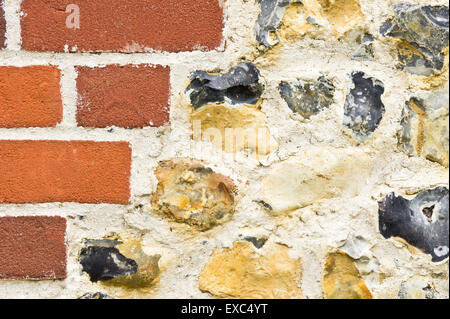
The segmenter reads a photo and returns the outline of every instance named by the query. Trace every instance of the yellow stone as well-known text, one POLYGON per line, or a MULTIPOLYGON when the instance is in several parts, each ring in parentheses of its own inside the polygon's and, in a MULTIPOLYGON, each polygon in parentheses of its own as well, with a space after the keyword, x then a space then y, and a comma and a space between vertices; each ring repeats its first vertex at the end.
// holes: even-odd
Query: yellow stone
POLYGON ((201 291, 210 293, 219 298, 262 299, 298 299, 303 298, 302 292, 300 288, 301 278, 301 264, 300 259, 293 259, 288 256, 289 249, 285 246, 276 244, 267 252, 268 247, 266 245, 260 250, 266 252, 262 255, 250 242, 235 242, 232 248, 219 249, 214 252, 210 260, 201 273, 199 277, 199 287, 201 291))
POLYGON ((363 24, 365 18, 358 0, 305 0, 301 2, 292 2, 286 9, 282 20, 282 24, 278 33, 281 43, 283 40, 294 41, 306 35, 308 35, 313 38, 319 35, 330 34, 337 37, 343 35, 348 31, 363 24), (314 19, 318 26, 316 26, 307 20, 309 17, 314 19))
POLYGON ((138 264, 138 270, 135 274, 116 277, 110 280, 103 282, 104 285, 117 286, 134 289, 137 288, 145 288, 154 285, 159 279, 160 274, 159 261, 162 255, 147 255, 143 250, 141 241, 137 238, 129 238, 125 237, 120 239, 121 243, 115 247, 120 251, 120 253, 128 258, 132 259, 138 264))
POLYGON ((244 149, 251 149, 258 155, 266 155, 276 150, 278 145, 272 136, 265 122, 265 114, 256 108, 245 105, 241 106, 232 106, 221 104, 208 104, 194 111, 191 117, 194 134, 194 140, 206 140, 211 142, 218 148, 230 153, 238 152, 244 149))
POLYGON ((352 197, 357 196, 361 188, 365 183, 371 171, 371 164, 370 157, 361 150, 355 148, 347 149, 341 149, 329 147, 310 147, 303 150, 296 159, 284 164, 263 179, 258 200, 273 213, 282 213, 305 207, 319 201, 339 197, 352 197))
POLYGON ((180 158, 161 162, 155 172, 158 182, 157 189, 152 198, 152 204, 155 212, 164 214, 177 222, 188 224, 200 230, 207 230, 230 219, 234 212, 235 200, 234 198, 236 187, 231 179, 221 174, 215 173, 212 169, 205 167, 205 163, 199 161, 188 159, 180 158))
POLYGON ((364 280, 361 278, 360 273, 355 264, 354 260, 342 251, 336 252, 328 255, 325 266, 323 283, 324 295, 325 299, 372 299, 372 295, 370 291, 367 287, 364 280))

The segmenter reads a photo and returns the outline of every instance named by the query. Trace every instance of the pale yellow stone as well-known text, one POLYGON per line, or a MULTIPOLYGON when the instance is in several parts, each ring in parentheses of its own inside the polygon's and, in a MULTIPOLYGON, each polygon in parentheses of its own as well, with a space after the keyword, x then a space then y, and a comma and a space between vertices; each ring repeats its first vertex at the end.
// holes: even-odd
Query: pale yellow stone
POLYGON ((358 195, 360 190, 365 184, 371 170, 371 161, 369 156, 361 150, 355 148, 347 149, 341 149, 329 147, 311 147, 303 150, 296 159, 282 164, 282 166, 271 173, 263 180, 258 199, 273 213, 282 213, 305 207, 319 201, 339 197, 353 197, 358 195))
POLYGON ((276 150, 278 146, 276 140, 272 137, 268 128, 265 122, 265 114, 256 108, 248 106, 232 106, 220 104, 208 104, 194 111, 191 117, 194 133, 194 140, 206 140, 210 141, 217 147, 222 149, 226 152, 232 153, 240 151, 244 149, 250 149, 259 155, 266 155, 276 150))
POLYGON ((329 254, 325 264, 323 284, 324 296, 327 299, 372 299, 372 294, 361 277, 358 269, 355 264, 354 260, 342 251, 339 251, 334 253, 329 254))
POLYGON ((306 35, 314 38, 320 35, 330 35, 338 37, 344 34, 348 31, 363 24, 365 18, 358 0, 303 0, 305 1, 291 3, 286 9, 282 20, 282 24, 278 33, 281 43, 284 40, 291 41, 295 41, 306 35), (312 24, 311 22, 307 21, 308 17, 313 18, 317 25, 312 24))
POLYGON ((184 223, 203 231, 209 229, 230 219, 234 212, 235 201, 234 197, 235 193, 235 185, 231 179, 215 172, 211 169, 206 167, 205 163, 190 159, 179 158, 160 162, 155 174, 158 180, 158 184, 157 189, 152 198, 152 203, 155 213, 161 213, 177 222, 184 223))
POLYGON ((415 275, 402 283, 399 291, 398 296, 401 299, 431 299, 435 298, 435 290, 432 284, 430 279, 426 277, 418 275, 415 275))
POLYGON ((160 275, 160 269, 158 264, 161 257, 159 254, 151 255, 146 254, 143 249, 141 240, 140 238, 132 237, 127 235, 123 235, 115 239, 121 242, 121 243, 115 247, 119 250, 121 254, 128 258, 132 259, 138 264, 138 270, 136 274, 122 276, 103 282, 102 285, 113 286, 117 286, 132 289, 147 288, 159 281, 160 275))
POLYGON ((445 167, 449 167, 449 114, 448 87, 442 90, 438 90, 428 93, 427 98, 421 101, 412 98, 407 104, 403 112, 402 127, 398 135, 400 148, 412 156, 423 156, 429 160, 439 163, 445 167))
POLYGON ((423 152, 426 157, 431 160, 437 162, 446 167, 449 167, 449 109, 441 108, 431 113, 425 121, 424 124, 424 137, 423 152))
MULTIPOLYGON (((301 278, 301 264, 300 259, 293 259, 288 256, 289 249, 285 246, 277 244, 273 246, 271 250, 262 256, 250 242, 235 242, 232 249, 219 249, 214 252, 210 260, 201 273, 199 277, 199 288, 204 292, 208 292, 219 298, 262 299, 298 299, 303 298, 302 292, 300 288, 301 278)), ((262 250, 266 251, 266 246, 262 250)))

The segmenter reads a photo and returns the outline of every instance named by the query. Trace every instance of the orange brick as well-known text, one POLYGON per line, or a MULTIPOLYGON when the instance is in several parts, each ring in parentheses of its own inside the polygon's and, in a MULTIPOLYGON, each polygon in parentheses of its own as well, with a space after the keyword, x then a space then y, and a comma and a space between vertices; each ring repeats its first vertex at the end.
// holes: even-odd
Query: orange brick
POLYGON ((0 203, 70 202, 91 203, 106 203, 125 204, 129 201, 130 191, 131 148, 127 142, 62 141, 22 141, 0 140, 0 203))
POLYGON ((57 125, 62 119, 63 110, 60 89, 60 70, 55 67, 51 66, 8 67, 0 67, 0 127, 7 128, 30 127, 48 127, 57 125))

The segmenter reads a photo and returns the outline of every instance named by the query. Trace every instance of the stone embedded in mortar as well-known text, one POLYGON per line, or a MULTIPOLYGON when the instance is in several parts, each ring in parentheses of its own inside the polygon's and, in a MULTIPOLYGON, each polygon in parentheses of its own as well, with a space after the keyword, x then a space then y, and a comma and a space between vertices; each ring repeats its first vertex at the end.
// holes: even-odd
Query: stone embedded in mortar
POLYGON ((217 249, 212 255, 208 263, 203 269, 199 277, 199 287, 201 291, 210 293, 219 298, 258 299, 298 299, 303 297, 300 287, 302 273, 301 272, 301 260, 292 258, 288 256, 289 248, 283 245, 275 244, 270 247, 264 246, 261 250, 256 248, 249 242, 238 241, 234 243, 232 248, 217 249))
POLYGON ((307 35, 312 38, 328 39, 335 37, 339 38, 347 32, 364 24, 365 19, 358 0, 341 0, 337 1, 321 0, 310 0, 306 1, 294 0, 260 0, 261 13, 258 17, 255 29, 257 42, 262 46, 266 48, 271 48, 282 40, 295 41, 307 35))
POLYGON ((98 292, 91 294, 92 293, 88 293, 78 298, 79 299, 113 299, 113 298, 100 292, 98 292))
POLYGON ((276 214, 287 212, 308 206, 320 201, 338 197, 352 197, 357 196, 366 182, 371 170, 371 164, 370 157, 361 150, 356 148, 344 149, 328 147, 310 147, 305 149, 294 159, 282 164, 263 179, 261 188, 255 200, 271 213, 276 214))
POLYGON ((403 111, 401 123, 402 127, 397 134, 400 148, 410 156, 424 156, 429 160, 436 162, 446 167, 449 167, 449 110, 448 87, 443 89, 428 92, 424 98, 413 98, 405 104, 403 111))
POLYGON ((399 59, 400 63, 399 67, 413 74, 427 76, 441 72, 444 65, 444 57, 443 50, 448 46, 449 28, 449 10, 447 6, 434 6, 405 3, 398 3, 393 5, 393 9, 395 13, 395 17, 381 26, 380 31, 382 35, 396 38, 400 40, 398 44, 399 59))
POLYGON ((216 173, 210 168, 205 167, 203 162, 187 159, 176 159, 160 162, 155 174, 158 180, 158 184, 157 189, 152 199, 152 204, 156 212, 160 212, 176 221, 180 223, 185 223, 202 231, 207 230, 230 219, 234 212, 235 206, 235 185, 231 179, 221 174, 216 173))
POLYGON ((395 196, 395 193, 391 193, 379 203, 379 231, 386 239, 392 237, 399 237, 405 240, 407 243, 420 249, 425 253, 431 255, 433 262, 438 262, 447 258, 449 254, 449 190, 445 187, 438 187, 433 189, 422 191, 416 197, 411 200, 406 199, 400 196, 395 196))
POLYGON ((267 241, 267 240, 268 239, 263 237, 259 238, 251 236, 249 236, 244 238, 245 241, 250 242, 258 249, 263 247, 267 241))
POLYGON ((251 63, 240 63, 237 67, 230 69, 226 74, 213 74, 203 71, 195 71, 191 77, 191 81, 185 92, 189 93, 192 106, 196 109, 210 103, 227 103, 233 105, 239 104, 254 105, 258 102, 264 90, 264 86, 260 81, 260 77, 258 69, 251 63))
POLYGON ((281 96, 286 102, 292 111, 300 114, 305 118, 310 118, 310 116, 317 114, 321 111, 330 107, 333 101, 334 91, 335 89, 331 81, 322 76, 315 81, 305 82, 295 82, 295 83, 283 81, 279 84, 278 89, 281 96))
POLYGON ((229 153, 234 153, 243 150, 250 150, 257 158, 269 154, 278 149, 278 143, 272 136, 265 122, 265 114, 256 108, 245 106, 235 107, 227 105, 217 104, 209 104, 198 109, 191 114, 191 120, 193 124, 194 134, 194 141, 206 140, 211 142, 218 148, 229 153))
POLYGON ((415 275, 402 283, 399 290, 398 295, 399 299, 436 299, 436 291, 433 286, 430 279, 419 275, 415 275))
POLYGON ((274 45, 278 42, 278 37, 276 34, 276 30, 280 27, 285 11, 286 7, 292 2, 301 2, 297 0, 257 0, 260 6, 261 12, 258 17, 256 25, 256 39, 261 46, 270 47, 274 45))
POLYGON ((337 251, 328 255, 325 266, 323 282, 324 296, 327 299, 372 299, 372 295, 354 262, 354 260, 345 253, 341 251, 337 251))
POLYGON ((363 141, 370 137, 373 132, 375 131, 382 119, 385 109, 384 105, 382 102, 381 97, 384 92, 384 86, 382 82, 374 78, 368 76, 362 72, 353 72, 351 76, 353 84, 348 93, 346 99, 344 106, 344 115, 343 124, 351 129, 355 134, 358 140, 363 141))
POLYGON ((136 239, 127 239, 123 241, 120 239, 103 239, 101 240, 87 240, 81 251, 79 259, 84 271, 88 273, 92 282, 101 282, 108 285, 115 286, 120 286, 130 288, 142 288, 151 286, 158 279, 160 272, 158 264, 161 255, 147 255, 142 249, 140 241, 136 239))
POLYGON ((373 60, 374 56, 374 38, 371 34, 363 32, 358 29, 353 30, 355 31, 350 32, 346 35, 344 40, 348 43, 352 51, 350 54, 350 57, 355 60, 359 60, 364 61, 369 60, 373 60))

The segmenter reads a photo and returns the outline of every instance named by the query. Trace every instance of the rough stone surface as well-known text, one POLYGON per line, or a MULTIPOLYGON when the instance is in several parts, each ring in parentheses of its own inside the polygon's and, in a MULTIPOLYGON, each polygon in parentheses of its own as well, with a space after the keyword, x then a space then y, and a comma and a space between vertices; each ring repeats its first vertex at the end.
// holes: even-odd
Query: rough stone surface
POLYGON ((206 167, 204 163, 198 161, 185 159, 175 159, 161 162, 156 171, 158 182, 157 190, 152 199, 153 209, 164 214, 177 222, 185 223, 194 227, 200 230, 207 230, 230 219, 234 212, 235 200, 235 185, 231 179, 221 174, 216 173, 210 168, 206 167))
POLYGON ((278 87, 280 95, 286 102, 292 111, 300 114, 305 118, 310 118, 310 116, 314 115, 325 109, 329 108, 333 101, 334 91, 334 87, 332 83, 324 77, 322 75, 316 82, 296 83, 289 83, 285 81, 281 82, 278 87))
POLYGON ((97 293, 88 293, 84 295, 77 299, 95 299, 93 300, 100 299, 114 299, 110 297, 109 296, 104 294, 100 292, 95 292, 97 293))
POLYGON ((337 197, 349 197, 356 196, 368 177, 371 169, 371 162, 368 156, 358 149, 341 149, 312 147, 304 150, 298 157, 293 160, 283 164, 265 177, 258 198, 260 203, 273 214, 277 214, 302 208, 323 200, 328 200, 337 197))
POLYGON ((449 10, 447 6, 435 6, 405 3, 397 3, 392 6, 396 16, 391 20, 386 22, 380 29, 381 34, 403 40, 405 42, 400 42, 399 58, 400 62, 400 67, 413 74, 423 75, 427 76, 442 71, 444 64, 444 56, 442 53, 443 49, 448 46, 449 28, 449 10))
POLYGON ((428 92, 425 97, 419 99, 413 98, 406 103, 403 110, 401 123, 402 127, 398 133, 399 145, 401 149, 411 156, 423 156, 429 160, 437 162, 446 167, 449 167, 449 110, 448 87, 444 89, 428 92))
POLYGON ((343 124, 351 129, 359 140, 365 140, 371 136, 378 126, 382 118, 385 111, 385 107, 381 99, 381 97, 384 92, 384 86, 382 82, 374 78, 368 76, 362 72, 353 72, 351 78, 353 83, 346 97, 344 108, 344 117, 343 124))
POLYGON ((411 200, 406 199, 401 196, 396 196, 393 192, 379 203, 379 229, 381 234, 386 238, 395 237, 399 237, 403 239, 408 243, 420 249, 425 253, 430 254, 433 262, 439 262, 449 257, 449 192, 447 187, 438 187, 437 188, 423 191, 421 192, 411 200))
POLYGON ((324 297, 327 299, 372 299, 372 295, 361 275, 352 258, 343 252, 339 251, 338 252, 329 254, 326 261, 324 272, 323 284, 324 288, 324 297))
POLYGON ((143 251, 139 239, 129 238, 124 240, 120 239, 87 240, 80 253, 80 263, 83 267, 83 271, 89 274, 90 280, 94 282, 100 281, 107 285, 116 286, 121 286, 131 288, 138 288, 149 287, 158 279, 160 272, 158 264, 161 255, 148 255, 143 251))
POLYGON ((194 139, 211 141, 216 147, 230 153, 238 152, 242 150, 250 150, 257 157, 263 156, 269 154, 277 149, 278 145, 277 141, 272 137, 265 120, 265 114, 256 108, 246 106, 236 107, 220 104, 210 104, 200 108, 191 114, 191 120, 193 124, 194 131, 194 139), (202 136, 195 136, 198 132, 194 130, 199 130, 202 136))
POLYGON ((288 253, 289 249, 285 246, 276 244, 262 253, 256 251, 252 244, 248 242, 235 242, 232 248, 219 249, 214 252, 208 263, 203 269, 199 277, 199 286, 202 291, 208 292, 218 298, 259 299, 297 299, 304 298, 300 288, 301 276, 301 264, 300 259, 296 259, 289 257, 288 253))
POLYGON ((298 1, 300 0, 280 0, 276 1, 268 0, 259 1, 261 12, 258 17, 255 29, 257 42, 264 47, 269 48, 279 43, 295 41, 304 37, 319 38, 335 38, 339 38, 349 31, 359 27, 364 21, 364 17, 359 0, 342 0, 338 1, 318 0, 298 1))
POLYGON ((278 42, 278 38, 276 35, 276 31, 279 27, 282 21, 286 7, 292 2, 300 2, 295 0, 257 0, 260 6, 261 12, 258 17, 256 27, 256 38, 259 44, 270 47, 278 42))
POLYGON ((432 284, 430 279, 419 275, 415 275, 402 283, 398 295, 399 299, 436 299, 436 292, 432 284))
POLYGON ((211 74, 204 71, 196 71, 191 77, 191 83, 185 91, 189 93, 192 106, 197 109, 206 104, 211 103, 222 103, 226 102, 232 105, 238 104, 255 105, 259 100, 265 87, 260 83, 260 77, 258 69, 251 63, 240 63, 237 67, 230 69, 226 74, 211 74))

